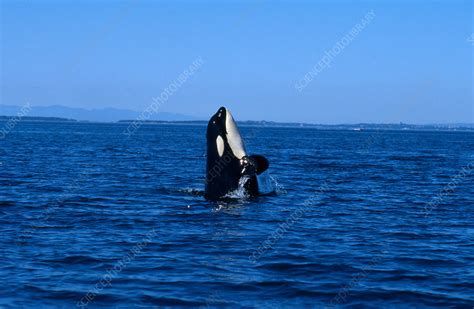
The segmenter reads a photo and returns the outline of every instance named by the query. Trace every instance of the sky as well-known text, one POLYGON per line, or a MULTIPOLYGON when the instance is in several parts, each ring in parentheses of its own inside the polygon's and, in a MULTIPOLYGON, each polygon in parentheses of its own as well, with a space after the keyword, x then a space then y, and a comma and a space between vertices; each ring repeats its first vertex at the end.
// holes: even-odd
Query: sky
POLYGON ((119 1, 23 1, 1 0, 1 68, 1 89, 0 104, 22 106, 28 102, 31 106, 61 105, 91 109, 109 107, 144 110, 198 58, 203 62, 159 107, 159 111, 185 114, 207 119, 221 106, 227 106, 238 120, 263 120, 331 124, 369 122, 376 123, 474 123, 473 78, 474 42, 473 1, 270 1, 147 1, 141 0, 119 1), (340 49, 335 47, 368 14, 374 17, 340 49), (329 51, 333 51, 330 64, 317 66, 329 51))

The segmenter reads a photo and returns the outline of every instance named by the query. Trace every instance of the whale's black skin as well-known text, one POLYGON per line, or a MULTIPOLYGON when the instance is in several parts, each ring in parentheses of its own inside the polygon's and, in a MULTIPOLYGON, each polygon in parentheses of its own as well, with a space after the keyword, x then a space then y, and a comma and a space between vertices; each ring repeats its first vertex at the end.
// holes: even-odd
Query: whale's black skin
POLYGON ((268 160, 262 156, 247 156, 240 134, 231 114, 225 107, 221 107, 211 118, 209 121, 206 134, 207 140, 207 159, 205 189, 204 197, 209 200, 217 200, 225 198, 226 194, 239 188, 239 182, 245 182, 243 185, 248 196, 256 196, 259 194, 257 176, 266 170, 269 166, 268 160))

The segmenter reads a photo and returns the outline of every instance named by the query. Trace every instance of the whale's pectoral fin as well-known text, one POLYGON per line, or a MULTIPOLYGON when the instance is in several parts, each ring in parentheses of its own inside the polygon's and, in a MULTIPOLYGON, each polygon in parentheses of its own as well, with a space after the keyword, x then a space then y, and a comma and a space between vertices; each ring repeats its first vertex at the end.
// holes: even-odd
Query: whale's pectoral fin
POLYGON ((253 155, 249 157, 254 160, 256 164, 256 171, 258 175, 259 175, 265 171, 269 168, 269 161, 264 157, 260 155, 253 155))

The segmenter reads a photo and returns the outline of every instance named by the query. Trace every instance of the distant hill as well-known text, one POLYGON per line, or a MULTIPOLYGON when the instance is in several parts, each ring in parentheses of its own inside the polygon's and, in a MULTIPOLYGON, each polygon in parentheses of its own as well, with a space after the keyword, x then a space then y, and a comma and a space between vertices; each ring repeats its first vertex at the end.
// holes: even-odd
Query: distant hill
MULTIPOLYGON (((141 112, 131 110, 111 108, 93 109, 74 108, 57 105, 51 106, 41 106, 31 107, 31 111, 21 118, 26 121, 82 121, 131 123, 138 119, 141 112)), ((338 124, 328 125, 318 124, 278 122, 261 120, 263 121, 237 121, 240 126, 274 127, 314 128, 324 130, 347 130, 360 131, 383 130, 393 130, 398 131, 403 130, 414 131, 474 131, 474 123, 446 124, 434 124, 418 125, 401 123, 383 124, 362 123, 356 124, 338 124)), ((186 115, 160 112, 152 115, 148 120, 141 121, 142 123, 153 124, 170 124, 193 125, 206 125, 209 121, 186 115)), ((20 111, 22 107, 9 105, 0 105, 0 121, 6 121, 9 117, 16 116, 20 111)))
MULTIPOLYGON (((76 122, 76 120, 57 117, 37 117, 23 116, 22 118, 21 116, 21 121, 32 121, 51 122, 76 122)), ((4 116, 0 115, 0 121, 6 121, 10 120, 12 117, 16 117, 14 116, 4 116)))
MULTIPOLYGON (((123 119, 137 119, 142 112, 125 109, 110 108, 94 109, 75 108, 58 105, 52 105, 50 106, 32 106, 30 112, 25 116, 34 117, 54 117, 70 119, 74 119, 80 121, 105 122, 116 122, 123 119)), ((161 112, 159 112, 150 116, 149 120, 162 121, 183 121, 198 120, 198 118, 186 115, 161 112)), ((0 116, 14 116, 21 110, 22 106, 6 105, 0 105, 0 116)))

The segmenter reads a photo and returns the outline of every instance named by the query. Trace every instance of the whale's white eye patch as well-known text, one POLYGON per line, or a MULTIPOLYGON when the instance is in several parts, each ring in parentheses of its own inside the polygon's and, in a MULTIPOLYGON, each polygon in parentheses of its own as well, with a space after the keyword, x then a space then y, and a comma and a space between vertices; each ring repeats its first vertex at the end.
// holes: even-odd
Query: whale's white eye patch
POLYGON ((219 134, 216 139, 216 144, 218 153, 221 158, 224 152, 224 142, 221 136, 219 134))

